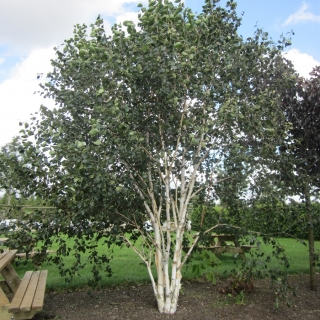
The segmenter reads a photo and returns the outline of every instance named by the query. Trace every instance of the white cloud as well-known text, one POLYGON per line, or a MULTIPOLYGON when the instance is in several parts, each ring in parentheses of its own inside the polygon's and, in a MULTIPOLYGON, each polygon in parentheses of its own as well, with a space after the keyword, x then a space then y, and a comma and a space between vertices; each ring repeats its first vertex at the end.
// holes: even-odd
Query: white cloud
POLYGON ((286 53, 284 55, 285 57, 293 62, 295 68, 299 75, 304 77, 309 79, 310 75, 309 74, 315 66, 320 65, 320 62, 314 59, 312 56, 305 53, 301 53, 299 50, 295 49, 291 49, 286 53))
POLYGON ((298 11, 293 14, 289 16, 283 24, 283 26, 289 25, 292 24, 296 24, 300 22, 310 21, 320 23, 320 15, 316 15, 311 12, 310 12, 306 10, 310 7, 304 1, 301 7, 298 11))
POLYGON ((119 23, 127 20, 130 21, 134 22, 137 26, 139 20, 138 19, 138 13, 136 12, 127 12, 121 15, 117 16, 116 21, 116 23, 119 23))
MULTIPOLYGON (((0 34, 0 43, 11 47, 13 51, 22 54, 27 54, 37 47, 46 47, 58 45, 65 39, 71 37, 73 33, 73 26, 78 23, 80 24, 85 23, 89 25, 94 22, 99 13, 106 18, 121 15, 128 11, 127 5, 136 6, 139 2, 146 3, 148 0, 55 0, 0 0, 0 30, 6 30, 0 34)), ((107 29, 110 25, 105 19, 107 29)))
POLYGON ((19 123, 20 121, 24 122, 30 119, 30 114, 38 111, 41 104, 44 104, 48 106, 53 105, 53 101, 45 100, 38 94, 34 94, 34 92, 40 89, 39 85, 42 80, 37 80, 37 73, 46 73, 51 70, 50 59, 54 57, 54 52, 52 48, 34 50, 28 57, 17 64, 13 69, 11 73, 11 77, 7 80, 0 84, 0 104, 1 108, 0 127, 0 146, 1 146, 11 141, 13 136, 18 135, 20 130, 19 123))
MULTIPOLYGON (((53 106, 53 101, 44 100, 39 94, 34 94, 35 90, 40 90, 39 85, 42 80, 37 80, 37 73, 46 74, 51 68, 50 59, 54 58, 53 46, 59 46, 64 40, 73 36, 73 26, 77 23, 91 25, 99 14, 104 18, 106 31, 110 28, 111 23, 107 19, 122 20, 132 20, 136 14, 132 12, 126 14, 126 10, 131 12, 138 3, 146 4, 148 0, 45 0, 0 0, 0 29, 5 31, 0 34, 0 45, 8 51, 2 54, 6 57, 14 55, 24 57, 11 71, 7 79, 0 84, 0 146, 11 141, 13 136, 18 135, 20 128, 18 123, 30 120, 30 114, 38 111, 41 104, 48 106, 53 106)), ((0 57, 0 62, 5 64, 5 60, 0 57)))

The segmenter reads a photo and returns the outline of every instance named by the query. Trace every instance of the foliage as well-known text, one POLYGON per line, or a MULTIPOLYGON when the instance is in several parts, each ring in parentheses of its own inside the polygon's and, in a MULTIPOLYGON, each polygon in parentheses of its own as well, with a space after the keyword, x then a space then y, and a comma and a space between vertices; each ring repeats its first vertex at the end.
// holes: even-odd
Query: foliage
POLYGON ((304 239, 308 238, 310 254, 310 265, 311 287, 315 288, 315 265, 317 257, 314 251, 314 236, 320 236, 317 227, 319 222, 318 205, 311 203, 311 196, 317 197, 319 178, 319 98, 319 88, 320 70, 317 66, 311 73, 311 79, 297 78, 291 87, 284 88, 280 96, 282 103, 281 108, 285 117, 286 133, 273 153, 256 155, 257 166, 250 166, 251 173, 243 166, 235 167, 231 156, 226 162, 226 173, 233 170, 237 170, 242 179, 235 181, 232 185, 222 184, 218 186, 217 191, 221 196, 222 204, 226 206, 232 222, 248 229, 262 232, 284 234, 304 239), (285 204, 290 196, 300 196, 302 204, 292 202, 290 205, 285 204))
POLYGON ((192 229, 198 231, 202 230, 206 230, 224 220, 221 219, 220 210, 214 204, 212 205, 199 204, 195 206, 194 205, 192 211, 190 215, 190 219, 192 222, 192 229))
POLYGON ((283 110, 291 126, 286 143, 281 146, 282 157, 291 159, 291 161, 284 161, 284 166, 281 171, 283 175, 282 180, 290 184, 292 189, 296 189, 304 200, 306 208, 306 218, 308 225, 308 238, 310 258, 310 285, 313 291, 317 289, 315 264, 317 258, 314 247, 314 232, 315 228, 311 205, 311 197, 315 187, 319 187, 320 177, 320 168, 319 164, 320 156, 320 126, 319 122, 320 110, 320 66, 314 68, 310 74, 312 78, 308 79, 299 78, 297 83, 292 89, 294 95, 287 94, 283 100, 283 110))
MULTIPOLYGON (((104 246, 103 239, 98 243, 97 251, 114 256, 109 265, 112 269, 113 274, 112 278, 102 273, 102 280, 99 285, 105 287, 110 287, 122 285, 128 285, 140 283, 148 283, 148 275, 145 271, 145 266, 141 263, 141 259, 136 255, 132 249, 125 246, 121 247, 114 245, 109 249, 104 246)), ((87 288, 88 280, 92 277, 90 263, 86 260, 89 252, 82 256, 85 265, 83 270, 73 277, 73 282, 67 281, 61 277, 58 269, 55 264, 45 261, 40 268, 48 270, 49 274, 47 282, 48 288, 55 291, 68 290, 78 290, 87 288)), ((290 262, 290 267, 288 273, 294 275, 308 273, 308 253, 307 248, 293 239, 286 239, 282 238, 277 240, 285 248, 285 252, 290 262)), ((233 255, 229 253, 220 255, 216 258, 218 264, 213 271, 217 279, 217 283, 224 282, 226 278, 231 277, 234 269, 240 271, 241 265, 240 257, 237 258, 237 264, 235 265, 233 255)), ((20 265, 16 268, 19 275, 23 276, 26 271, 35 268, 30 258, 27 263, 24 258, 16 261, 20 265)), ((189 260, 189 264, 183 270, 183 277, 184 281, 191 281, 196 278, 192 271, 192 260, 189 260)), ((257 237, 261 242, 262 251, 266 254, 272 255, 272 247, 269 245, 265 245, 261 237, 257 237)), ((65 268, 70 268, 74 262, 71 252, 64 260, 65 268)), ((67 245, 72 251, 73 245, 73 239, 68 239, 67 245)), ((57 250, 59 247, 57 242, 53 241, 52 250, 57 250)), ((272 264, 275 269, 278 265, 277 260, 273 259, 272 264)), ((41 250, 42 243, 39 243, 35 250, 41 250)), ((316 242, 316 248, 320 250, 320 242, 316 242)), ((247 260, 252 257, 246 254, 247 260)), ((155 269, 153 265, 153 272, 155 275, 155 269)))
MULTIPOLYGON (((139 255, 148 270, 160 312, 174 313, 177 305, 181 278, 181 270, 191 251, 183 259, 182 247, 188 214, 188 206, 197 195, 204 194, 208 199, 223 194, 213 187, 223 181, 228 190, 256 167, 256 155, 263 157, 273 153, 283 137, 285 130, 283 115, 279 107, 279 93, 294 80, 290 64, 281 55, 281 49, 289 43, 284 39, 275 44, 264 31, 258 29, 253 37, 244 41, 237 31, 241 21, 236 14, 236 3, 228 0, 226 8, 222 8, 216 0, 206 0, 201 14, 195 15, 179 1, 149 1, 148 9, 141 5, 138 26, 129 20, 113 27, 111 36, 106 36, 102 19, 98 17, 89 36, 85 25, 76 25, 73 38, 66 40, 62 48, 56 48, 56 59, 51 62, 55 70, 48 75, 41 94, 56 101, 57 108, 52 110, 42 106, 39 115, 23 125, 21 151, 33 178, 25 182, 35 194, 57 208, 54 215, 36 216, 42 220, 41 237, 50 243, 50 237, 61 232, 79 238, 79 252, 91 250, 93 259, 104 262, 105 257, 96 255, 96 247, 83 240, 106 238, 107 244, 124 241, 139 255), (150 220, 154 231, 148 234, 143 228, 144 220, 150 220), (133 243, 141 234, 144 246, 140 249, 133 243), (152 275, 151 268, 155 258, 157 278, 152 275), (226 157, 233 160, 224 164, 226 157)), ((59 253, 66 255, 65 243, 61 240, 59 253)), ((81 265, 78 261, 73 271, 78 272, 81 265)))
POLYGON ((11 206, 12 204, 13 206, 18 205, 28 206, 35 207, 44 206, 45 204, 43 201, 35 196, 31 196, 27 198, 21 197, 16 197, 20 195, 16 194, 7 195, 9 194, 7 193, 6 193, 1 196, 0 199, 0 204, 3 205, 7 205, 9 201, 11 206), (10 199, 7 198, 10 197, 10 199))
POLYGON ((19 147, 21 142, 18 137, 14 137, 11 142, 1 147, 0 154, 0 189, 4 189, 8 195, 14 193, 13 186, 14 185, 16 186, 18 191, 20 189, 19 180, 23 177, 25 172, 23 168, 22 158, 19 151, 19 147))
MULTIPOLYGON (((285 203, 280 201, 272 201, 272 197, 265 201, 250 202, 250 205, 246 203, 242 203, 242 207, 234 208, 227 214, 227 223, 239 226, 247 230, 258 231, 263 234, 267 234, 275 236, 280 236, 291 237, 303 240, 308 239, 307 223, 306 219, 307 215, 305 204, 303 203, 293 201, 289 203, 285 203)), ((315 236, 315 240, 320 240, 320 231, 318 227, 320 220, 320 207, 319 203, 312 203, 311 207, 312 213, 315 236)))
POLYGON ((216 284, 216 267, 220 264, 219 261, 213 253, 207 250, 203 250, 200 252, 197 251, 193 252, 191 259, 190 259, 192 262, 191 266, 192 270, 192 272, 196 278, 204 278, 208 281, 213 282, 211 283, 216 284))
MULTIPOLYGON (((287 118, 291 125, 288 137, 288 143, 281 148, 285 156, 287 152, 295 155, 295 162, 291 163, 295 166, 290 171, 294 171, 300 175, 307 176, 311 186, 315 186, 319 187, 320 178, 320 167, 318 163, 320 154, 320 125, 319 121, 320 113, 320 66, 316 66, 310 74, 310 79, 306 78, 299 78, 296 85, 290 89, 295 94, 287 94, 283 100, 283 108, 287 118)), ((304 194, 304 185, 300 183, 300 192, 304 194)), ((283 170, 283 174, 289 174, 290 170, 283 170)))
POLYGON ((263 278, 269 278, 272 286, 274 287, 275 293, 275 305, 278 307, 281 301, 285 300, 288 305, 290 304, 289 293, 292 288, 288 285, 287 278, 287 273, 290 266, 288 256, 284 248, 277 239, 269 236, 265 236, 262 238, 264 246, 262 244, 261 240, 252 233, 248 233, 242 237, 242 244, 249 244, 252 246, 256 246, 256 248, 246 253, 247 257, 246 259, 241 259, 240 266, 239 265, 239 260, 235 258, 235 262, 238 266, 232 270, 232 275, 227 282, 219 288, 222 293, 235 295, 244 298, 244 294, 254 290, 254 284, 255 280, 263 278), (266 251, 266 246, 270 246, 272 250, 266 251))

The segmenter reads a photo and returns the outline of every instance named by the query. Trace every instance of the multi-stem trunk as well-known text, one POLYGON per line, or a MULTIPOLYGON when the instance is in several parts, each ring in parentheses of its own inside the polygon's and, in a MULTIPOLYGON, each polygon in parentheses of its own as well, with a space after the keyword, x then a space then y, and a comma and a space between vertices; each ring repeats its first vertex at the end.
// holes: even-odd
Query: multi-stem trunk
POLYGON ((187 207, 190 200, 194 184, 195 175, 192 175, 190 185, 185 189, 185 173, 183 168, 181 175, 181 183, 180 208, 178 208, 176 201, 170 196, 170 170, 165 170, 164 180, 166 204, 165 208, 166 216, 166 220, 163 226, 159 224, 155 225, 154 237, 157 273, 158 279, 157 284, 154 288, 154 291, 158 306, 159 312, 163 313, 172 314, 176 312, 180 289, 180 285, 182 276, 181 272, 182 264, 182 246, 183 238, 186 222, 187 207), (187 195, 187 189, 189 190, 187 195))
POLYGON ((182 240, 184 230, 184 226, 180 225, 176 231, 176 242, 172 249, 173 249, 173 255, 172 259, 169 259, 169 255, 165 252, 161 252, 156 249, 156 256, 157 274, 158 278, 157 285, 154 289, 155 291, 154 293, 157 301, 158 309, 160 313, 172 314, 176 312, 180 289, 180 285, 182 276, 181 274, 182 240), (159 255, 161 258, 159 261, 159 255))
MULTIPOLYGON (((205 121, 203 120, 203 128, 198 127, 193 136, 192 144, 183 147, 181 140, 182 135, 186 134, 184 130, 184 119, 191 104, 186 97, 182 107, 181 117, 177 133, 176 147, 168 146, 161 114, 158 115, 159 123, 159 137, 161 156, 151 154, 153 150, 150 144, 150 136, 148 131, 145 138, 147 148, 143 147, 149 161, 147 165, 148 183, 136 172, 130 176, 134 182, 134 188, 144 203, 146 214, 153 227, 153 239, 148 243, 148 247, 153 249, 150 257, 154 254, 157 276, 157 280, 155 280, 151 271, 151 261, 140 252, 138 254, 146 263, 151 280, 159 311, 163 313, 172 314, 176 312, 182 275, 181 270, 185 260, 182 261, 182 245, 187 216, 187 209, 191 199, 201 190, 193 191, 200 165, 208 155, 208 151, 202 153, 204 147, 205 121), (195 135, 198 139, 197 148, 194 147, 195 135), (176 196, 172 196, 173 184, 175 188, 176 196), (154 178, 157 174, 158 180, 154 178), (176 173, 179 167, 180 172, 176 173)), ((131 167, 126 163, 129 172, 131 167)))

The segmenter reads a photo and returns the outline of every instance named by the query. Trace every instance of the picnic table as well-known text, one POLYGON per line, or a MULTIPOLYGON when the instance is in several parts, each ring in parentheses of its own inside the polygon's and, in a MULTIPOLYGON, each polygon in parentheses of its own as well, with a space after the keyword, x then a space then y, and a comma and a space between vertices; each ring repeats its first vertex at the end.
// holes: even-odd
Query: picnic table
POLYGON ((0 238, 0 246, 1 246, 5 245, 5 242, 9 239, 7 238, 0 238))
MULTIPOLYGON (((6 246, 6 243, 9 238, 0 238, 0 246, 6 246)), ((16 257, 25 258, 27 255, 27 253, 25 252, 18 252, 20 253, 16 253, 16 257)), ((31 258, 37 254, 39 254, 39 252, 35 251, 28 252, 28 256, 30 258, 31 258)), ((51 254, 57 252, 54 250, 46 250, 46 254, 51 254)))
POLYGON ((233 234, 212 234, 211 237, 212 240, 210 246, 206 246, 206 249, 214 252, 218 254, 223 253, 238 253, 243 259, 247 258, 245 256, 245 252, 248 252, 251 248, 255 248, 254 246, 246 245, 241 245, 237 236, 233 234))
POLYGON ((20 279, 12 264, 12 263, 16 257, 17 250, 5 250, 0 256, 0 273, 4 279, 0 288, 0 320, 13 320, 31 319, 37 312, 41 311, 43 307, 47 275, 47 270, 35 271, 27 271, 22 280, 20 279), (10 290, 13 294, 13 298, 11 300, 6 293, 4 293, 10 290))

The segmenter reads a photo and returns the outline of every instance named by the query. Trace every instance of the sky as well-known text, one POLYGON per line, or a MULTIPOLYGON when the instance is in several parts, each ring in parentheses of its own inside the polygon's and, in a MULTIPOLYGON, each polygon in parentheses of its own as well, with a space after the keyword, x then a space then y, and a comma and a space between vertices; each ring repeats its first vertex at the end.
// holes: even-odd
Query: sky
MULTIPOLYGON (((54 58, 54 47, 62 44, 64 40, 72 37, 74 24, 92 24, 99 14, 103 17, 106 30, 109 32, 112 25, 117 22, 137 19, 138 3, 147 4, 147 0, 6 0, 0 0, 0 147, 10 142, 14 136, 19 134, 19 122, 28 121, 33 113, 37 112, 41 104, 52 107, 55 103, 44 99, 36 92, 40 90, 39 85, 43 79, 36 78, 40 74, 46 75, 51 69, 50 60, 54 58)), ((320 64, 320 0, 238 0, 237 12, 242 18, 242 24, 239 30, 244 39, 253 35, 256 26, 267 32, 274 40, 278 40, 281 34, 288 36, 293 30, 292 45, 284 55, 293 61, 295 67, 301 76, 307 77, 313 67, 320 64)), ((194 12, 201 13, 204 0, 185 0, 185 5, 191 8, 194 12)), ((226 1, 221 1, 221 6, 226 1)))

